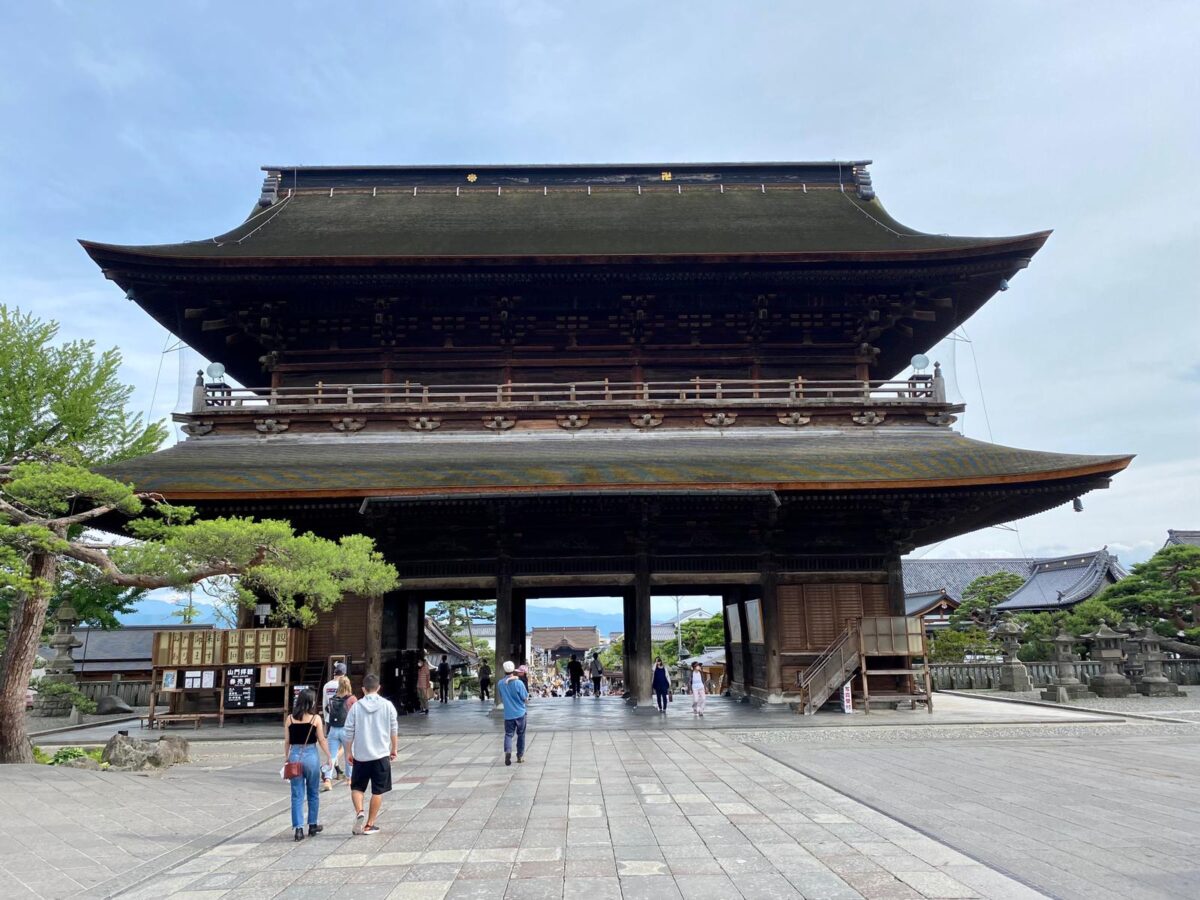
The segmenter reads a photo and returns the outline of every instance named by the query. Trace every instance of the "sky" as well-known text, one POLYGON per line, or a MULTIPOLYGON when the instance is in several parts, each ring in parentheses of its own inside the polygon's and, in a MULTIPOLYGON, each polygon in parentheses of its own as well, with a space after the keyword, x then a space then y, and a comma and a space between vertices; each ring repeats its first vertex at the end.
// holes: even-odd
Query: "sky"
POLYGON ((1086 495, 1082 514, 1067 507, 916 550, 922 556, 1052 556, 1107 546, 1132 564, 1162 546, 1168 528, 1200 528, 1200 310, 1195 265, 1200 246, 1200 206, 1194 200, 1200 128, 1194 99, 1200 86, 1200 4, 1192 2, 904 2, 844 6, 787 2, 450 2, 400 3, 12 2, 0 3, 0 173, 0 300, 62 322, 62 335, 120 347, 137 409, 162 419, 180 404, 200 361, 107 283, 75 242, 79 237, 114 243, 157 243, 208 237, 241 222, 258 195, 263 165, 635 162, 868 159, 880 200, 904 224, 939 234, 1008 235, 1055 229, 1034 263, 931 355, 943 363, 968 409, 960 426, 969 436, 1018 447, 1077 453, 1138 454, 1109 490, 1086 495))

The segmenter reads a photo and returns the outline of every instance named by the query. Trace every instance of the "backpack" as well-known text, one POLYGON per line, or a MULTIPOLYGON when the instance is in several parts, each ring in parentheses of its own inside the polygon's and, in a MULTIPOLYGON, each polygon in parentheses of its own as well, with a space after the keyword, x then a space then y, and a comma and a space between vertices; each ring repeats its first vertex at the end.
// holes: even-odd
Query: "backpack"
POLYGON ((328 701, 327 710, 328 723, 331 728, 344 726, 347 716, 347 710, 346 697, 335 696, 328 701))

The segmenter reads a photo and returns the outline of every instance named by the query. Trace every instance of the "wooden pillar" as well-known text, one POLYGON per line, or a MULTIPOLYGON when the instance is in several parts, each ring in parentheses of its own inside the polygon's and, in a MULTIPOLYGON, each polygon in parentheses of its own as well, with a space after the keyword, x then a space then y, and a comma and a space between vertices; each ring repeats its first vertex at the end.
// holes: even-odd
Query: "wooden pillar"
POLYGON ((366 673, 379 676, 381 672, 382 656, 382 623, 383 603, 381 597, 369 597, 367 600, 366 621, 366 673))
POLYGON ((652 704, 652 687, 651 668, 653 656, 651 637, 651 602, 649 558, 647 553, 641 552, 635 556, 634 588, 626 601, 625 642, 627 696, 632 698, 634 705, 649 708, 652 704))
POLYGON ((888 558, 887 565, 887 580, 889 604, 892 616, 906 616, 906 607, 903 580, 902 564, 900 556, 896 554, 888 558))
MULTIPOLYGON (((733 646, 729 620, 730 616, 729 606, 735 602, 734 595, 727 589, 721 592, 722 614, 724 633, 725 659, 725 680, 732 696, 733 690, 733 683, 735 679, 735 673, 733 669, 733 646)), ((741 673, 736 673, 739 677, 741 673)))
POLYGON ((768 555, 764 555, 760 562, 761 607, 763 620, 764 644, 766 667, 766 677, 769 702, 782 702, 783 698, 782 660, 780 655, 781 643, 781 633, 777 594, 778 570, 775 561, 768 555))
POLYGON ((625 702, 629 705, 635 705, 637 694, 636 688, 637 676, 635 665, 634 652, 637 626, 636 617, 636 589, 627 589, 622 592, 623 608, 623 652, 622 665, 625 694, 625 702))
MULTIPOLYGON (((494 676, 497 681, 504 677, 503 664, 507 659, 517 663, 519 656, 515 658, 512 652, 514 619, 513 612, 514 601, 512 584, 511 565, 507 559, 502 558, 499 562, 496 578, 496 619, 495 656, 493 668, 494 676)), ((498 691, 493 691, 495 708, 502 708, 498 691)))
POLYGON ((523 592, 513 594, 511 637, 512 649, 510 657, 516 665, 529 664, 525 651, 526 643, 525 639, 527 631, 527 595, 523 592))

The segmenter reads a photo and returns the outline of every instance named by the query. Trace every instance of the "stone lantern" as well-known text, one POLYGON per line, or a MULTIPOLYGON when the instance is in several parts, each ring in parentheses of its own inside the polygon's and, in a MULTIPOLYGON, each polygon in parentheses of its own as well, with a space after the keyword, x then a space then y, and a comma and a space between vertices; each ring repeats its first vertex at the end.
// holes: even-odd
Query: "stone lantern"
POLYGON ((1001 665, 998 689, 1004 691, 1023 692, 1032 690, 1032 685, 1025 667, 1017 658, 1020 645, 1019 637, 1024 631, 1019 625, 1010 619, 1005 619, 995 626, 993 633, 1000 641, 1004 654, 1004 659, 1001 665))
POLYGON ((1076 638, 1061 628, 1059 632, 1052 640, 1054 647, 1054 659, 1056 666, 1056 675, 1051 684, 1042 691, 1042 700, 1058 702, 1067 702, 1073 700, 1091 698, 1095 696, 1078 677, 1075 665, 1078 659, 1073 650, 1076 638))
POLYGON ((1105 621, 1101 620, 1097 629, 1094 633, 1085 636, 1091 643, 1091 657, 1101 663, 1101 674, 1092 677, 1089 682, 1089 688, 1098 696, 1108 698, 1129 696, 1133 689, 1128 679, 1122 672, 1122 645, 1126 636, 1110 628, 1105 621))
POLYGON ((1115 630, 1122 632, 1125 636, 1121 649, 1124 655, 1123 672, 1134 684, 1141 678, 1143 667, 1143 647, 1141 641, 1142 629, 1132 619, 1126 619, 1115 630))
POLYGON ((1178 685, 1168 679, 1163 672, 1163 655, 1160 649, 1160 636, 1148 625, 1137 639, 1140 649, 1140 655, 1143 667, 1141 677, 1133 688, 1138 692, 1149 697, 1166 696, 1178 696, 1180 692, 1178 685))
MULTIPOLYGON (((54 657, 48 662, 43 682, 75 685, 74 661, 71 655, 73 649, 83 644, 73 633, 73 628, 78 618, 77 612, 69 602, 64 602, 59 608, 55 616, 55 631, 48 643, 55 652, 54 657)), ((52 696, 40 691, 36 704, 39 715, 54 716, 65 715, 71 711, 71 701, 61 696, 52 696)))

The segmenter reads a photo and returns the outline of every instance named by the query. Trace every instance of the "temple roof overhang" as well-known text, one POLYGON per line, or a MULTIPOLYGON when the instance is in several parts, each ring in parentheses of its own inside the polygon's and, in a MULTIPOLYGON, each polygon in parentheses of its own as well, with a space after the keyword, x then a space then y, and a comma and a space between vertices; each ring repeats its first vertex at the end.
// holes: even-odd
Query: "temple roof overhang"
POLYGON ((879 427, 855 430, 819 429, 792 431, 753 428, 683 434, 608 432, 510 434, 440 434, 331 436, 283 435, 264 438, 193 438, 168 449, 106 468, 105 473, 173 500, 406 497, 545 495, 584 491, 644 492, 667 491, 842 492, 1028 485, 1084 479, 1105 479, 1124 469, 1133 457, 1066 454, 1021 450, 969 439, 947 429, 879 427))
MULTIPOLYGON (((814 163, 742 163, 585 166, 403 167, 272 167, 258 202, 244 222, 215 237, 179 243, 129 246, 83 241, 83 247, 111 280, 168 329, 245 381, 254 379, 262 355, 292 346, 278 332, 280 318, 345 317, 344 327, 370 335, 381 310, 410 315, 420 312, 415 298, 435 298, 438 314, 488 296, 518 293, 531 310, 543 302, 562 302, 565 287, 587 289, 593 306, 631 292, 658 295, 654 312, 676 314, 671 294, 716 296, 725 312, 761 294, 780 292, 778 310, 795 313, 806 307, 805 294, 852 298, 850 308, 864 317, 864 341, 899 311, 905 335, 893 328, 879 338, 879 370, 892 375, 967 318, 1028 263, 1048 238, 1048 230, 1008 237, 967 237, 919 232, 896 221, 876 198, 864 160, 814 163)), ((360 346, 346 335, 343 346, 360 346)))

